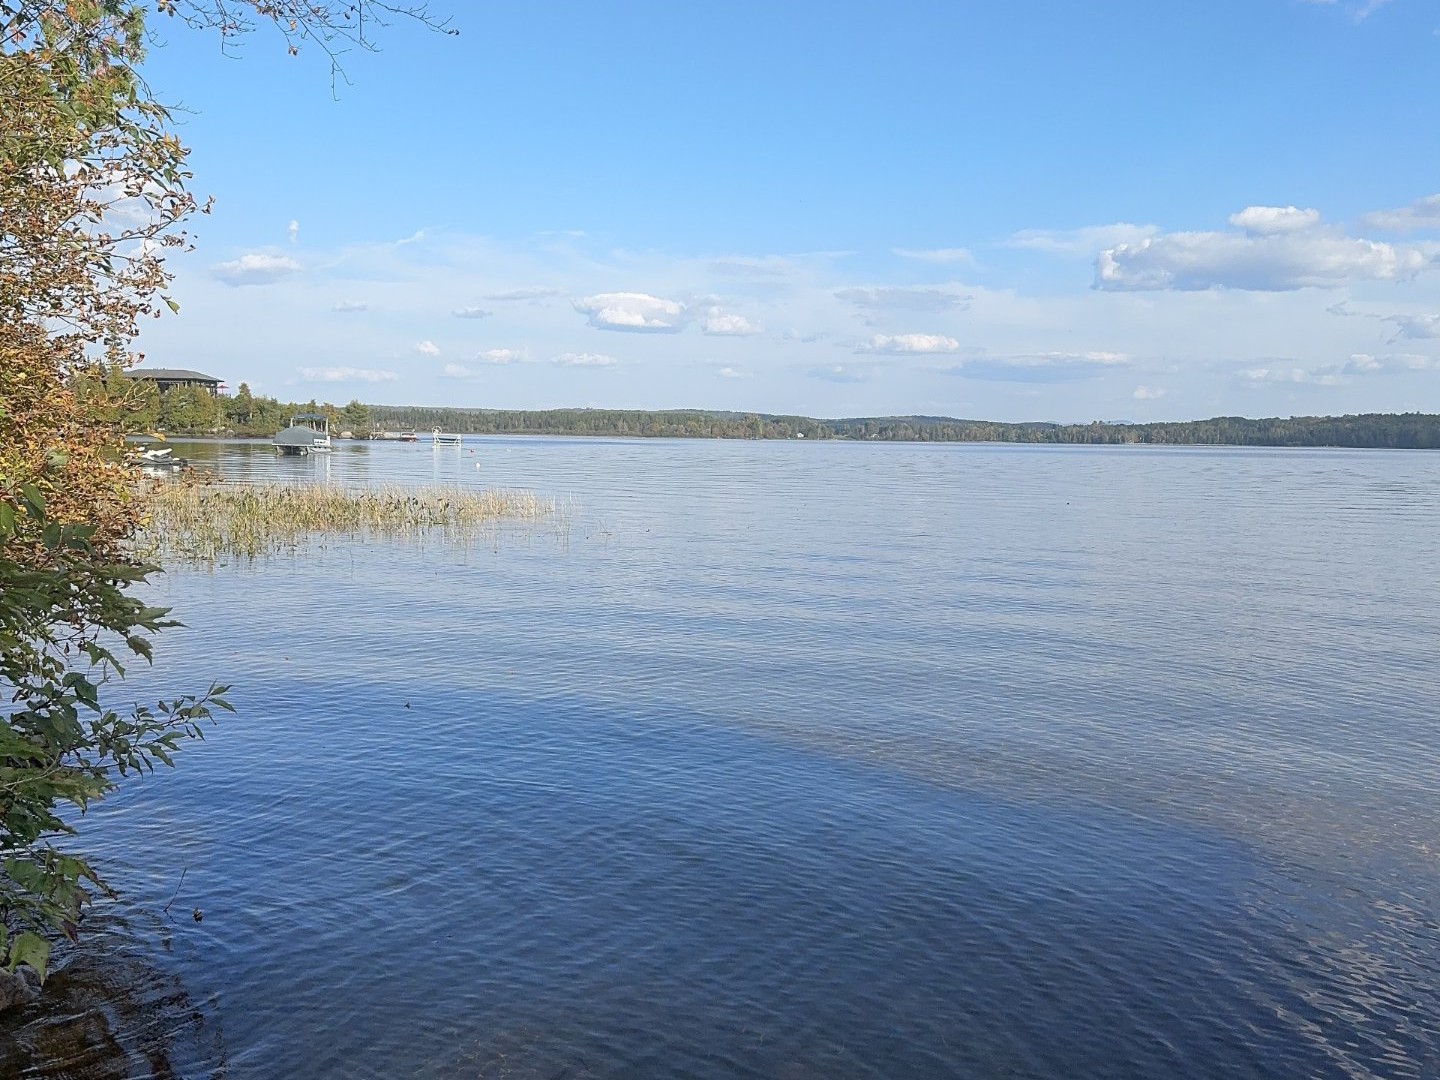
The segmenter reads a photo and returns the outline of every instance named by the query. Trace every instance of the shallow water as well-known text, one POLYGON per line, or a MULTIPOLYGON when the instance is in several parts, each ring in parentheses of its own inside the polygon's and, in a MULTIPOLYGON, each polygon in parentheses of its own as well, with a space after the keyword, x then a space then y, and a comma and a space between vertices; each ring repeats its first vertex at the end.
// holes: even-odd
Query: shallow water
POLYGON ((556 523, 500 529, 468 545, 330 538, 293 557, 165 574, 156 591, 190 626, 162 637, 156 669, 134 680, 143 693, 231 681, 240 711, 178 768, 91 811, 85 841, 126 896, 62 970, 67 991, 0 1026, 0 1070, 42 1076, 447 1077, 1425 1077, 1440 1074, 1440 708, 1433 649, 1440 623, 1440 458, 1416 452, 550 440, 470 440, 463 448, 343 443, 329 459, 276 459, 264 444, 192 444, 184 452, 234 478, 497 485, 532 489, 567 506, 556 523))

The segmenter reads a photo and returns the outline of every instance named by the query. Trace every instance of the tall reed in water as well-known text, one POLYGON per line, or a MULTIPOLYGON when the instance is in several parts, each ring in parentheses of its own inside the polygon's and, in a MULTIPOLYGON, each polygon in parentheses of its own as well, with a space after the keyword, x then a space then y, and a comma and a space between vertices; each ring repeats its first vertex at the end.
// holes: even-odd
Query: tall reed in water
POLYGON ((452 539, 466 539, 502 521, 536 521, 555 515, 554 504, 525 491, 436 488, 409 489, 391 486, 355 488, 313 485, 160 483, 147 493, 148 512, 136 546, 141 557, 176 557, 209 562, 224 556, 257 557, 295 549, 321 536, 388 537, 426 534, 437 530, 452 539))

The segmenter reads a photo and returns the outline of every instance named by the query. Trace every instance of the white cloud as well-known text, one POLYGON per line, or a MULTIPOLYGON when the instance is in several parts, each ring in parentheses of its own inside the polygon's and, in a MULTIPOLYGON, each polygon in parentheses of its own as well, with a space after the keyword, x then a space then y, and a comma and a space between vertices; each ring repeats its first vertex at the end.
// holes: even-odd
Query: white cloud
POLYGON ((1165 396, 1167 392, 1164 388, 1154 387, 1150 387, 1141 385, 1136 387, 1132 395, 1133 399, 1141 401, 1153 400, 1157 400, 1165 396))
POLYGON ((1431 371, 1440 370, 1440 360, 1425 355, 1406 353, 1377 356, 1369 354, 1359 353, 1352 355, 1342 370, 1344 374, 1363 375, 1421 371, 1431 371))
POLYGON ((1096 259, 1094 288, 1111 291, 1189 291, 1224 288, 1260 291, 1286 291, 1310 287, 1333 288, 1358 280, 1391 281, 1412 277, 1432 261, 1424 251, 1339 234, 1335 231, 1304 223, 1311 212, 1279 208, 1251 207, 1234 216, 1232 222, 1245 222, 1252 230, 1245 232, 1200 231, 1165 234, 1103 250, 1096 259), (1256 232, 1256 225, 1272 231, 1256 232))
POLYGON ((875 377, 879 369, 876 364, 829 364, 809 369, 806 373, 808 377, 824 381, 842 384, 851 384, 869 381, 875 377))
POLYGON ((731 379, 741 379, 750 377, 749 373, 732 366, 724 366, 716 369, 716 376, 720 378, 731 379))
POLYGON ((598 329, 633 332, 676 332, 683 326, 685 307, 682 303, 642 293, 626 292, 596 294, 575 302, 576 310, 587 316, 590 325, 598 329))
POLYGON ((454 317, 466 319, 480 319, 490 316, 492 312, 482 308, 474 306, 468 306, 455 309, 452 313, 454 317))
POLYGON ((858 307, 875 310, 893 310, 938 312, 965 308, 971 297, 946 290, 937 288, 892 287, 862 288, 855 287, 837 290, 834 295, 838 299, 858 307))
POLYGON ((287 256, 262 253, 249 253, 239 258, 214 265, 210 268, 213 276, 224 283, 233 287, 270 284, 300 271, 303 267, 295 260, 287 256))
POLYGON ((802 274, 807 264, 806 258, 802 256, 765 256, 761 257, 739 256, 727 256, 706 260, 705 267, 709 273, 726 278, 737 278, 755 280, 774 280, 794 279, 802 274))
POLYGON ((1396 338, 1414 340, 1440 338, 1440 315, 1428 314, 1419 314, 1413 315, 1397 314, 1381 317, 1383 321, 1394 322, 1399 329, 1396 338))
POLYGON ((479 353, 473 358, 479 362, 491 365, 503 365, 525 361, 529 357, 525 349, 493 348, 479 353))
POLYGON ((418 354, 431 357, 435 357, 440 355, 441 349, 432 341, 428 340, 424 340, 417 343, 413 346, 413 351, 418 354))
POLYGON ((565 296, 565 290, 551 287, 523 287, 484 295, 482 299, 494 302, 505 302, 524 301, 565 296))
POLYGON ((1070 230, 1025 230, 1015 233, 1007 242, 1006 246, 1044 252, 1056 255, 1092 257, 1100 250, 1122 244, 1134 244, 1158 234, 1158 226, 1115 223, 1110 225, 1093 226, 1070 230))
MULTIPOLYGON (((1357 23, 1363 21, 1376 11, 1388 4, 1391 0, 1354 0, 1354 2, 1346 3, 1343 8, 1357 23)), ((1319 6, 1335 6, 1339 0, 1303 0, 1303 2, 1319 6)))
POLYGON ((332 305, 331 311, 339 313, 351 313, 362 312, 368 310, 368 303, 361 301, 340 301, 332 305))
POLYGON ((590 368, 612 367, 618 364, 618 360, 611 356, 603 354, 566 352, 558 355, 552 359, 552 363, 558 366, 590 368))
POLYGON ((980 355, 969 358, 952 367, 941 369, 943 373, 968 378, 990 381, 1036 383, 1061 383, 1093 378, 1114 370, 1132 366, 1133 360, 1124 353, 1101 351, 1084 352, 1054 352, 1020 353, 998 356, 980 355))
POLYGON ((899 248, 893 248, 891 253, 898 257, 924 262, 941 264, 960 263, 971 263, 975 261, 973 254, 967 248, 947 248, 923 250, 899 248))
POLYGON ((298 234, 300 227, 298 220, 291 220, 287 227, 287 233, 291 244, 295 244, 298 239, 298 234))
POLYGON ((720 308, 711 308, 701 327, 703 333, 716 336, 751 336, 764 332, 764 327, 753 323, 743 315, 723 312, 720 308))
POLYGON ((299 369, 298 373, 304 380, 314 382, 360 382, 373 383, 395 381, 398 377, 395 372, 382 370, 364 369, 349 367, 308 367, 299 369))
POLYGON ((446 363, 441 371, 441 376, 447 378, 468 378, 473 377, 476 373, 471 369, 459 364, 451 363, 446 363))
POLYGON ((830 339, 836 335, 829 331, 820 330, 802 331, 792 327, 787 329, 777 336, 779 341, 786 342, 794 342, 804 344, 816 344, 830 339))
POLYGON ((1309 369, 1298 366, 1277 365, 1244 369, 1238 373, 1240 379, 1250 385, 1279 384, 1305 384, 1323 386, 1339 385, 1345 381, 1341 372, 1332 365, 1309 369))
POLYGON ((1299 209, 1293 206, 1282 207, 1250 206, 1232 215, 1228 220, 1231 225, 1244 230, 1253 235, 1270 235, 1304 230, 1317 225, 1321 219, 1319 211, 1312 209, 1299 209))
POLYGON ((1414 201, 1405 207, 1368 213, 1360 219, 1364 227, 1386 231, 1405 232, 1440 228, 1440 194, 1434 194, 1414 201))
POLYGON ((959 350, 960 344, 955 338, 940 335, 917 333, 890 335, 877 334, 857 350, 861 352, 907 355, 915 355, 953 353, 959 350))

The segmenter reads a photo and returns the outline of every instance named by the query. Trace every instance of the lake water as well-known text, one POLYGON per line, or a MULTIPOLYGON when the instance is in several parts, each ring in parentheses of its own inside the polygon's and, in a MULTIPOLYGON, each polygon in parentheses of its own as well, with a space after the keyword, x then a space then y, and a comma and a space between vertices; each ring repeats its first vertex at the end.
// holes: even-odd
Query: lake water
POLYGON ((470 544, 336 539, 264 563, 170 570, 155 590, 189 625, 160 638, 156 668, 132 680, 143 695, 232 681, 239 710, 169 772, 94 809, 83 839, 125 898, 99 909, 41 1005, 0 1023, 0 1073, 58 1077, 433 1078, 1064 1078, 1433 1077, 1440 1074, 1440 455, 1402 452, 492 439, 461 446, 339 444, 331 458, 277 459, 265 444, 196 444, 183 451, 235 478, 524 487, 564 503, 557 523, 503 528, 470 544))

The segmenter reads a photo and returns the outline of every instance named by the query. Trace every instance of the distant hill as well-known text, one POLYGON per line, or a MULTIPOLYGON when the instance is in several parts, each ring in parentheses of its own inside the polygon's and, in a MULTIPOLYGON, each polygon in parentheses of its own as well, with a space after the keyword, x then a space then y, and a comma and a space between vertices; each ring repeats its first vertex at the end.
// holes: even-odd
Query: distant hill
POLYGON ((1099 444, 1208 445, 1440 449, 1440 415, 1416 413, 1277 418, 1220 417, 1186 422, 1065 424, 1038 422, 1012 423, 931 416, 903 416, 820 419, 797 416, 698 410, 618 410, 596 409, 508 410, 370 405, 371 422, 385 428, 441 429, 459 433, 774 439, 836 439, 898 441, 1099 444))

